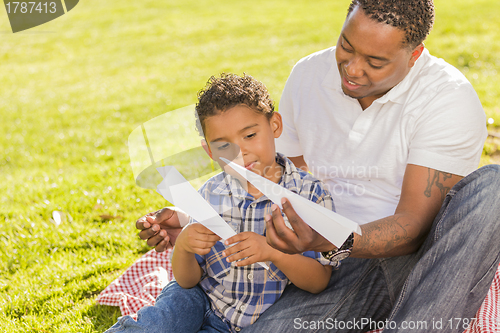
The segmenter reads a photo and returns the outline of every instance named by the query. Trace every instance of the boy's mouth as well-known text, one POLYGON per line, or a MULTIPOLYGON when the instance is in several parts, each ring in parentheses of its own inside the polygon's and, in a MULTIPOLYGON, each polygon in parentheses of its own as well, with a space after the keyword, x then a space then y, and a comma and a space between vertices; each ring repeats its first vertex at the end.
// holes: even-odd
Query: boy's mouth
POLYGON ((252 162, 245 164, 245 168, 248 170, 254 169, 253 168, 256 164, 255 160, 254 162, 252 162))

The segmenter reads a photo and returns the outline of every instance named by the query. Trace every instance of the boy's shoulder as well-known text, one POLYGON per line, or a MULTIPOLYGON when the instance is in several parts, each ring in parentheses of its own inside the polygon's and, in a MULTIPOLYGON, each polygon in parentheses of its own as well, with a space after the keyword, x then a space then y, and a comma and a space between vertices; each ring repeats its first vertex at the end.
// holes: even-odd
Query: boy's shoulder
POLYGON ((280 184, 286 188, 292 191, 300 194, 303 190, 308 189, 315 187, 322 191, 327 191, 324 183, 320 180, 316 178, 311 174, 295 166, 292 161, 282 154, 277 152, 276 158, 277 162, 284 167, 284 171, 280 184))
POLYGON ((335 210, 332 197, 325 184, 320 180, 319 180, 309 173, 298 168, 287 158, 281 154, 277 154, 277 161, 280 158, 285 169, 280 184, 289 190, 313 202, 317 203, 330 210, 336 211, 335 210))
POLYGON ((199 193, 212 192, 216 191, 218 189, 222 190, 225 186, 227 184, 226 177, 228 176, 225 172, 221 172, 209 178, 198 190, 199 193))

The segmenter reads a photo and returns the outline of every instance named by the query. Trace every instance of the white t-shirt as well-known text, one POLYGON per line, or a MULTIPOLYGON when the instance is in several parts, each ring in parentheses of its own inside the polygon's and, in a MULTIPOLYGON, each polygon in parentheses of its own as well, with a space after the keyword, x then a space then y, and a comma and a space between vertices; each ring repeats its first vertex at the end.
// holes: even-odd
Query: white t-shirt
POLYGON ((458 70, 441 59, 432 56, 425 50, 407 75, 401 82, 363 111, 358 101, 344 94, 341 88, 341 81, 335 58, 335 46, 303 58, 294 67, 284 89, 279 108, 283 118, 284 130, 277 142, 277 150, 288 157, 303 156, 313 175, 325 182, 334 199, 337 212, 361 224, 376 220, 393 214, 399 201, 406 164, 413 164, 464 176, 475 170, 478 166, 483 145, 487 135, 485 117, 481 104, 472 86, 458 70))

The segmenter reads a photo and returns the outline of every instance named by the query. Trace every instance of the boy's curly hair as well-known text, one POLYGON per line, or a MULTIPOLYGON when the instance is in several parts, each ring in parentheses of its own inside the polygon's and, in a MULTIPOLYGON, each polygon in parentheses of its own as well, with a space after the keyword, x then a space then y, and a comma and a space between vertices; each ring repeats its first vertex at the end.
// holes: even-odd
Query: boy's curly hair
POLYGON ((391 25, 405 32, 405 38, 402 45, 413 48, 422 43, 430 32, 434 22, 434 6, 432 0, 352 0, 348 10, 348 16, 358 6, 362 9, 367 16, 373 19, 391 25))
POLYGON ((244 74, 241 78, 239 75, 222 73, 219 78, 212 76, 208 81, 204 89, 200 90, 198 94, 198 102, 195 109, 196 110, 197 122, 196 127, 201 136, 204 136, 205 130, 205 120, 209 117, 216 115, 238 105, 243 104, 251 108, 256 112, 265 115, 269 120, 274 112, 274 105, 264 84, 256 80, 252 76, 244 74))

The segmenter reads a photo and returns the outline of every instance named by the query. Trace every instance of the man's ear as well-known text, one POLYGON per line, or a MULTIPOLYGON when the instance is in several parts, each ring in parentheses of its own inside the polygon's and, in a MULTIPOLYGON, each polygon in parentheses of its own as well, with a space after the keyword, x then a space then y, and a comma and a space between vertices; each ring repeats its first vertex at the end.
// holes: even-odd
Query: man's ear
POLYGON ((276 112, 273 112, 273 114, 271 118, 270 117, 270 122, 271 128, 273 132, 274 138, 278 138, 281 134, 283 130, 282 118, 280 114, 276 112))
POLYGON ((212 160, 213 160, 213 158, 211 150, 205 139, 202 139, 201 142, 201 144, 206 153, 207 153, 212 160))
POLYGON ((424 45, 425 44, 421 43, 413 49, 409 62, 409 66, 410 68, 413 67, 418 58, 420 57, 424 49, 424 45))

